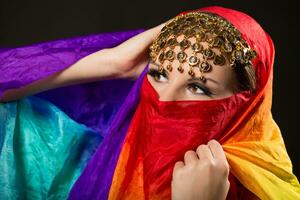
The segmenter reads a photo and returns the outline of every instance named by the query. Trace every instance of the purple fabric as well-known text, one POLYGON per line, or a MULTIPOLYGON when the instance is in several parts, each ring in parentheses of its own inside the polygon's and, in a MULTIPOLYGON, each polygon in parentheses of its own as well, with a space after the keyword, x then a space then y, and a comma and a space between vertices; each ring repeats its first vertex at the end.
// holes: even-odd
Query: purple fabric
POLYGON ((69 66, 85 56, 101 49, 115 46, 125 40, 142 31, 143 30, 132 30, 122 32, 106 33, 59 40, 50 42, 45 42, 25 47, 8 49, 1 52, 0 57, 1 74, 0 79, 0 97, 4 90, 11 88, 16 88, 25 85, 59 71, 69 66))
MULTIPOLYGON (((99 50, 116 46, 131 37, 139 33, 144 31, 144 29, 131 30, 116 32, 96 34, 40 43, 18 48, 0 48, 0 96, 4 91, 8 89, 21 87, 46 77, 52 74, 68 67, 83 57, 99 50)), ((119 109, 133 85, 135 81, 122 79, 116 79, 114 80, 105 80, 97 82, 72 86, 47 91, 36 95, 52 102, 72 118, 78 122, 82 123, 98 131, 100 134, 105 135, 110 125, 111 121, 119 109), (110 92, 106 92, 108 87, 110 92)))
MULTIPOLYGON (((123 142, 129 125, 139 99, 140 89, 142 80, 146 73, 148 65, 146 65, 144 70, 138 79, 134 81, 123 79, 107 80, 91 83, 65 87, 47 91, 34 95, 45 99, 51 102, 57 106, 77 122, 82 123, 96 130, 105 137, 103 141, 87 165, 84 171, 72 188, 69 199, 107 199, 114 171, 123 142)), ((68 67, 83 57, 99 50, 115 46, 135 35, 145 30, 143 29, 133 30, 92 35, 35 44, 25 47, 6 49, 0 49, 0 97, 6 89, 21 87, 46 77, 52 74, 68 67)))
POLYGON ((92 199, 103 200, 108 198, 108 196, 115 168, 117 163, 121 148, 124 140, 133 115, 140 97, 140 89, 142 81, 146 74, 148 68, 148 64, 140 76, 136 81, 134 85, 121 108, 117 114, 111 126, 107 135, 102 143, 87 165, 84 171, 74 185, 69 195, 68 199, 73 200, 92 199))

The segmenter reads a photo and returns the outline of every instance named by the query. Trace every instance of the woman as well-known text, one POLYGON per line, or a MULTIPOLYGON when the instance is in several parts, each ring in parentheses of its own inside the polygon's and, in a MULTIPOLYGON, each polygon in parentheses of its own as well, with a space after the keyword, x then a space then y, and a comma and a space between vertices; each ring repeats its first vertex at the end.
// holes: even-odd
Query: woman
MULTIPOLYGON (((95 100, 101 100, 102 108, 97 107, 89 117, 85 111, 97 104, 75 99, 67 106, 58 100, 58 92, 44 94, 44 98, 51 99, 71 116, 78 121, 86 124, 103 134, 104 138, 91 158, 91 152, 82 163, 89 159, 88 163, 72 189, 68 199, 145 199, 167 199, 171 197, 175 199, 196 199, 200 198, 213 199, 216 191, 222 191, 216 197, 234 199, 240 198, 283 199, 299 199, 299 183, 292 173, 291 163, 286 152, 279 130, 273 120, 270 111, 274 51, 271 39, 253 19, 240 12, 219 7, 209 7, 198 10, 204 11, 223 17, 234 25, 240 31, 242 38, 258 53, 253 62, 257 83, 254 78, 249 65, 245 68, 234 67, 235 71, 243 70, 244 75, 247 71, 247 76, 237 76, 230 69, 230 59, 217 52, 213 52, 215 60, 206 62, 211 58, 211 51, 201 51, 203 67, 199 74, 192 70, 195 63, 199 63, 196 58, 190 60, 189 70, 178 63, 177 70, 173 64, 162 67, 166 60, 159 64, 152 62, 150 66, 149 76, 145 76, 146 68, 135 82, 119 111, 118 105, 126 95, 122 94, 116 98, 108 97, 104 100, 96 96, 95 100), (216 139, 223 145, 230 167, 230 187, 228 195, 228 165, 219 143, 214 140, 205 145, 210 139, 216 139), (201 78, 184 87, 189 75, 201 78), (114 115, 117 109, 115 118, 104 116, 105 107, 110 109, 114 115), (194 175, 195 184, 188 185, 187 175, 194 175), (221 173, 221 178, 215 174, 205 174, 214 165, 213 172, 221 173), (76 114, 73 109, 81 104, 81 109, 76 108, 76 114), (240 82, 240 77, 248 82, 240 82), (196 164, 203 167, 193 168, 196 164), (214 86, 216 88, 212 94, 211 90, 214 86), (202 177, 195 176, 200 172, 202 177), (214 66, 211 62, 222 67, 214 66), (219 86, 216 82, 223 82, 219 86), (201 186, 199 182, 206 183, 201 186), (139 90, 141 95, 139 100, 139 90)), ((14 89, 4 93, 4 101, 16 98, 16 94, 32 94, 38 91, 59 86, 99 79, 96 72, 83 74, 81 69, 86 65, 94 69, 98 66, 94 63, 104 63, 112 52, 119 52, 119 58, 129 57, 123 66, 145 66, 148 58, 127 53, 135 41, 142 41, 149 44, 154 39, 152 34, 163 27, 157 27, 145 33, 111 50, 100 51, 87 57, 74 64, 69 71, 64 71, 48 76, 70 63, 54 63, 56 70, 44 70, 34 77, 22 77, 23 82, 12 81, 0 89, 16 88, 40 79, 38 89, 36 83, 19 89, 14 89)), ((62 172, 43 196, 54 199, 61 198, 80 174, 72 172, 70 176, 74 180, 62 182, 62 172), (60 183, 64 186, 64 190, 56 186, 60 183)), ((107 75, 99 78, 124 77, 137 77, 144 67, 132 67, 116 68, 108 62, 109 67, 101 72, 107 75)), ((60 91, 68 94, 75 94, 67 91, 93 91, 98 85, 88 85, 87 88, 66 88, 60 91)), ((241 60, 236 65, 250 64, 249 59, 241 60)), ((187 56, 196 55, 195 52, 189 52, 187 56)), ((142 44, 140 52, 146 49, 142 44)), ((156 54, 151 54, 151 58, 156 58, 156 54)), ((157 51, 152 48, 152 53, 157 51)), ((46 44, 43 48, 49 48, 46 44)), ((81 156, 79 152, 76 158, 81 156)))

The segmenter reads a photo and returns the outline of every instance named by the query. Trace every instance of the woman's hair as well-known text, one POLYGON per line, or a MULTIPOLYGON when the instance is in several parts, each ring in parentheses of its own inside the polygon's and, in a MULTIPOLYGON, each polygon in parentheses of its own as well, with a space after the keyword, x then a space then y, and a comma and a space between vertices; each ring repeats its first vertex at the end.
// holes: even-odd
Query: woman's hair
POLYGON ((253 66, 254 65, 245 65, 237 62, 236 64, 235 62, 236 67, 234 67, 234 70, 237 84, 235 88, 233 89, 237 92, 239 92, 249 90, 253 93, 256 91, 256 86, 257 84, 255 70, 253 66))

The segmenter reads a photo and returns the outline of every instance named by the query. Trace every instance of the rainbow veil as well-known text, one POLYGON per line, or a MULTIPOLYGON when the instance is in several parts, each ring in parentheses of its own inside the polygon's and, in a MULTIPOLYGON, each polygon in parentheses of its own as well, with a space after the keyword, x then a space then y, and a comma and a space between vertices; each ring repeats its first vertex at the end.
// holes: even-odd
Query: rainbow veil
MULTIPOLYGON (((127 131, 139 100, 140 88, 147 69, 147 65, 137 80, 108 80, 56 89, 45 92, 13 102, 0 104, 0 132, 1 136, 0 173, 0 183, 5 186, 0 188, 0 197, 12 199, 18 198, 41 199, 107 199, 111 190, 111 185, 127 131), (111 93, 105 92, 109 86, 111 93)), ((201 9, 218 14, 226 18, 240 30, 249 44, 259 50, 260 57, 256 62, 261 88, 244 112, 236 119, 236 123, 228 129, 220 141, 225 151, 233 174, 251 192, 261 199, 300 199, 300 188, 299 183, 292 171, 292 164, 286 151, 280 130, 274 121, 271 113, 274 48, 270 38, 253 19, 237 11, 220 7, 209 7, 201 9), (253 26, 242 26, 243 22, 251 22, 253 26), (253 36, 247 38, 249 32, 253 36)), ((25 47, 0 50, 0 95, 7 89, 20 87, 41 79, 66 68, 83 57, 101 49, 115 46, 145 29, 133 30, 92 35, 35 44, 25 47)))

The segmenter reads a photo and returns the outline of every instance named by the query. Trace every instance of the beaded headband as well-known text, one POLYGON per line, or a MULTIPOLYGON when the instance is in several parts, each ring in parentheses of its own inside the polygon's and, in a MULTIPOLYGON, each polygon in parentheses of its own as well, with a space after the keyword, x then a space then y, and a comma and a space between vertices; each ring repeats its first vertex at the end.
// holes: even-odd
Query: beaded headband
POLYGON ((205 83, 206 79, 203 74, 212 71, 212 65, 207 61, 211 60, 216 65, 223 66, 226 62, 226 57, 227 57, 232 68, 241 67, 248 65, 252 66, 251 59, 255 58, 257 54, 254 50, 253 51, 242 37, 240 32, 229 22, 220 16, 211 13, 195 11, 185 14, 181 14, 168 21, 159 34, 155 39, 150 47, 150 54, 151 62, 159 61, 159 71, 163 72, 164 68, 163 65, 166 60, 168 61, 167 68, 168 71, 172 71, 172 63, 176 58, 179 62, 178 72, 184 73, 184 70, 182 66, 186 61, 189 65, 189 69, 188 74, 193 77, 195 76, 194 68, 198 68, 201 74, 199 78, 205 83), (192 55, 188 56, 185 51, 189 48, 192 48, 192 55), (200 42, 208 42, 208 47, 204 48, 200 42), (176 46, 180 46, 180 51, 176 54, 174 50, 176 46), (213 51, 214 47, 220 50, 221 54, 218 54, 213 51), (192 42, 188 39, 193 37, 196 38, 196 42, 192 44, 192 42), (183 35, 184 39, 178 42, 177 37, 183 35), (202 54, 202 61, 197 55, 198 54, 202 54))

